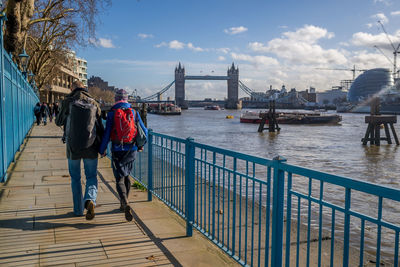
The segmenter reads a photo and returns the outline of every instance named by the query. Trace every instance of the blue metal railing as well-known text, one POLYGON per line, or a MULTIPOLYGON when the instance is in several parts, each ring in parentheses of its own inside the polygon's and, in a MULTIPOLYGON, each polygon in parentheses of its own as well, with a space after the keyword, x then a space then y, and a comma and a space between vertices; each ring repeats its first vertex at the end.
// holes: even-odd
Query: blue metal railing
POLYGON ((386 264, 393 266, 399 266, 399 243, 400 223, 399 217, 400 190, 377 185, 287 164, 284 159, 278 157, 272 160, 252 156, 194 142, 193 138, 181 139, 149 131, 149 141, 145 148, 145 152, 139 154, 132 173, 133 177, 149 189, 149 201, 153 194, 178 213, 187 223, 187 235, 191 237, 193 226, 242 265, 257 266, 319 266, 323 265, 362 266, 367 263, 386 264))
POLYGON ((0 153, 0 182, 6 181, 7 177, 7 169, 13 160, 16 153, 23 142, 26 135, 34 122, 33 107, 39 100, 34 90, 21 72, 16 64, 12 60, 10 55, 3 49, 3 28, 4 16, 0 16, 0 37, 1 41, 0 50, 0 59, 1 63, 0 72, 0 153))

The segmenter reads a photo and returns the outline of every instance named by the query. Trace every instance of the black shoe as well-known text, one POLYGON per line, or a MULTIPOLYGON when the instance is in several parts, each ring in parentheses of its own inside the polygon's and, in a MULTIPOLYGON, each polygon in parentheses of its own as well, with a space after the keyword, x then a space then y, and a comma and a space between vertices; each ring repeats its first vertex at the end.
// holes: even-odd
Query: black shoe
POLYGON ((86 200, 86 205, 85 205, 87 210, 86 215, 86 220, 92 220, 95 216, 94 207, 95 207, 93 202, 92 200, 88 200, 87 202, 86 200))
POLYGON ((119 210, 123 212, 125 211, 125 209, 126 205, 122 203, 121 202, 119 210))
POLYGON ((132 221, 133 219, 133 212, 129 204, 125 206, 125 217, 127 221, 132 221))

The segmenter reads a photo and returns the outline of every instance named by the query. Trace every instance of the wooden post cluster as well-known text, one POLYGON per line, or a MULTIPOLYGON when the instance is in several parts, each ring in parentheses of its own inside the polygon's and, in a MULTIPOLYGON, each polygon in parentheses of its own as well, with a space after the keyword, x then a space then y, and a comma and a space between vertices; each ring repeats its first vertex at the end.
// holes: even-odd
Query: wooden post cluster
POLYGON ((370 115, 365 117, 365 123, 368 123, 368 125, 364 138, 362 138, 363 145, 367 145, 369 141, 371 145, 375 145, 379 146, 381 140, 386 141, 390 144, 392 144, 389 127, 390 126, 396 145, 399 145, 399 141, 393 124, 397 122, 397 117, 394 115, 380 115, 380 103, 379 98, 374 98, 371 102, 371 108, 370 115), (385 132, 385 137, 381 137, 380 133, 381 125, 383 125, 385 132))
POLYGON ((269 111, 267 112, 262 113, 262 111, 259 115, 261 119, 260 126, 259 124, 258 132, 263 132, 264 129, 268 129, 269 132, 275 132, 275 130, 279 132, 280 130, 280 128, 277 122, 278 114, 276 114, 275 105, 275 101, 270 101, 269 106, 269 111), (264 128, 264 124, 265 125, 268 120, 268 128, 264 128))

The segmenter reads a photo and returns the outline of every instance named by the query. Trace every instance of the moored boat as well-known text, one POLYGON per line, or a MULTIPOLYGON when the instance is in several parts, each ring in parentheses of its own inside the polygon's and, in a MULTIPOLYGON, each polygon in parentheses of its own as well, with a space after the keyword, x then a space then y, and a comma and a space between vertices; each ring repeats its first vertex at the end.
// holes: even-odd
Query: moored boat
POLYGON ((204 110, 220 110, 220 107, 217 105, 213 105, 211 106, 206 106, 205 105, 204 110))
MULTIPOLYGON (((282 112, 277 114, 277 120, 278 124, 335 124, 339 123, 342 119, 342 117, 336 114, 307 113, 286 113, 282 112)), ((242 113, 240 117, 240 123, 260 123, 261 121, 260 112, 248 111, 242 113)), ((268 120, 264 123, 268 124, 268 120)))
POLYGON ((181 115, 181 108, 173 104, 161 103, 157 104, 150 104, 148 107, 148 113, 160 115, 181 115))
POLYGON ((240 117, 240 122, 243 123, 260 123, 261 121, 260 115, 259 117, 260 112, 250 111, 246 111, 242 113, 240 117))

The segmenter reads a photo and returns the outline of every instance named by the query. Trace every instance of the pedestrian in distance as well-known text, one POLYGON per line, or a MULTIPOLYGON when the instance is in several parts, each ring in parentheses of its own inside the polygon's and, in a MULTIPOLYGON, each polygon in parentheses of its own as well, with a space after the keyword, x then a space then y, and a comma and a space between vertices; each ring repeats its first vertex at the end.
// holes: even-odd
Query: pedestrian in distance
POLYGON ((49 112, 50 113, 48 108, 45 102, 43 102, 40 109, 41 116, 43 120, 44 125, 48 124, 47 123, 47 117, 49 116, 49 112))
POLYGON ((40 125, 41 119, 41 111, 40 113, 41 106, 39 102, 35 105, 34 110, 34 114, 36 118, 37 125, 40 125))
POLYGON ((106 154, 106 149, 109 142, 112 141, 111 153, 112 151, 112 168, 116 181, 116 187, 120 200, 120 210, 124 212, 127 221, 132 221, 133 217, 133 212, 129 202, 129 194, 131 186, 130 175, 137 152, 143 151, 143 146, 137 146, 136 141, 136 137, 139 131, 138 127, 142 127, 141 128, 147 137, 147 130, 138 112, 134 110, 128 102, 128 95, 126 91, 120 88, 115 95, 115 103, 107 115, 106 127, 100 148, 100 153, 103 158, 106 154))
POLYGON ((73 199, 73 210, 75 215, 82 216, 86 208, 86 220, 92 220, 95 216, 95 210, 98 188, 97 175, 98 153, 104 129, 101 119, 101 110, 98 103, 89 93, 82 82, 76 80, 72 85, 72 91, 62 102, 60 111, 55 121, 56 125, 64 127, 64 133, 63 140, 66 144, 66 151, 68 162, 68 167, 71 178, 71 184, 73 199), (81 176, 81 161, 83 161, 86 179, 84 196, 82 193, 81 176))
POLYGON ((54 117, 58 117, 57 116, 60 110, 59 103, 57 102, 56 101, 53 105, 53 109, 54 117))
POLYGON ((51 103, 48 104, 49 116, 49 121, 51 124, 53 117, 53 107, 51 103))

